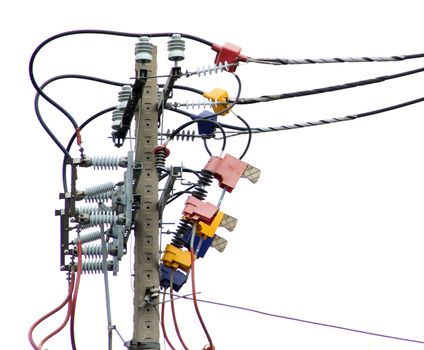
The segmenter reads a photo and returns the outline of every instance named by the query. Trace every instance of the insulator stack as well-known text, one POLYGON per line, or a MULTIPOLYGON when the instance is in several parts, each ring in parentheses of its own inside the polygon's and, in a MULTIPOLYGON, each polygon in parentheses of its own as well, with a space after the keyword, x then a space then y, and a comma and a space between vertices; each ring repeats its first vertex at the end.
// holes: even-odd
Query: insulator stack
POLYGON ((90 224, 97 225, 113 225, 117 224, 119 220, 119 216, 112 212, 111 213, 107 212, 103 213, 97 214, 91 214, 89 217, 90 224))
MULTIPOLYGON (((102 232, 100 231, 96 231, 94 232, 88 233, 84 235, 81 235, 78 239, 74 239, 72 242, 72 244, 76 244, 79 239, 83 244, 84 244, 98 240, 100 240, 102 235, 102 232)), ((93 225, 90 226, 93 227, 93 225)))
POLYGON ((126 167, 127 165, 127 158, 125 157, 121 157, 110 155, 106 155, 104 156, 96 156, 92 158, 92 165, 95 170, 115 170, 119 167, 126 167))
POLYGON ((152 61, 153 45, 150 41, 150 38, 146 36, 141 36, 138 40, 135 46, 135 58, 136 62, 144 63, 148 63, 152 61))
POLYGON ((111 199, 114 193, 114 191, 108 191, 110 192, 106 192, 95 194, 94 194, 88 197, 86 195, 85 200, 87 202, 103 202, 107 201, 111 199))
POLYGON ((228 102, 217 101, 219 100, 217 99, 213 99, 207 100, 209 99, 203 99, 205 100, 191 101, 187 101, 184 103, 177 103, 178 108, 179 107, 184 107, 193 109, 197 107, 198 109, 203 108, 212 107, 216 107, 220 105, 228 105, 228 102))
POLYGON ((180 248, 184 247, 185 243, 184 236, 192 230, 192 228, 191 223, 187 220, 183 218, 179 222, 176 233, 174 233, 174 236, 171 241, 171 244, 176 247, 180 248))
POLYGON ((87 224, 85 223, 83 224, 81 224, 77 227, 81 230, 86 230, 94 227, 97 225, 87 223, 87 224))
MULTIPOLYGON (((190 141, 194 141, 196 133, 196 131, 192 130, 182 130, 181 132, 175 135, 173 139, 175 140, 190 141)), ((172 134, 174 130, 171 130, 169 128, 164 136, 168 137, 172 134)))
POLYGON ((88 214, 101 213, 105 212, 105 210, 97 205, 84 205, 86 206, 81 206, 76 208, 76 213, 79 214, 88 214))
POLYGON ((113 182, 110 182, 102 184, 87 188, 84 192, 85 196, 89 198, 97 194, 104 193, 111 191, 115 188, 115 184, 113 182))
POLYGON ((192 196, 200 200, 204 200, 206 198, 207 192, 206 187, 211 185, 211 182, 212 184, 214 178, 214 174, 208 170, 202 169, 199 175, 199 179, 194 190, 192 192, 192 196))
MULTIPOLYGON (((92 273, 96 274, 99 273, 103 273, 103 261, 101 260, 87 260, 82 262, 82 269, 83 273, 92 273)), ((110 271, 113 269, 113 264, 111 261, 107 261, 107 270, 110 271)))
POLYGON ((168 148, 164 146, 158 146, 154 147, 153 151, 155 158, 155 166, 157 171, 158 177, 164 171, 165 171, 166 158, 169 156, 170 152, 168 148))
POLYGON ((173 34, 171 38, 169 39, 168 44, 168 59, 171 61, 179 61, 184 60, 185 56, 184 54, 185 48, 185 41, 182 39, 180 34, 173 34))
MULTIPOLYGON (((95 258, 98 257, 102 257, 103 253, 103 248, 101 244, 92 244, 84 246, 83 247, 82 254, 87 257, 95 258)), ((106 245, 106 250, 107 254, 110 254, 111 252, 111 247, 110 245, 106 245)))
POLYGON ((112 113, 112 129, 114 130, 118 130, 121 124, 122 118, 127 104, 132 95, 132 89, 130 85, 124 85, 121 90, 118 94, 118 104, 116 108, 112 113))
POLYGON ((202 68, 198 68, 196 71, 197 76, 206 76, 207 74, 211 75, 213 73, 217 73, 225 71, 228 71, 229 66, 230 67, 236 66, 239 64, 237 63, 233 63, 231 64, 226 61, 222 63, 211 65, 206 66, 208 67, 203 66, 202 68))
POLYGON ((129 85, 124 85, 123 84, 122 89, 118 94, 118 100, 119 104, 118 104, 117 108, 121 110, 125 110, 126 107, 128 102, 132 95, 132 87, 129 85))

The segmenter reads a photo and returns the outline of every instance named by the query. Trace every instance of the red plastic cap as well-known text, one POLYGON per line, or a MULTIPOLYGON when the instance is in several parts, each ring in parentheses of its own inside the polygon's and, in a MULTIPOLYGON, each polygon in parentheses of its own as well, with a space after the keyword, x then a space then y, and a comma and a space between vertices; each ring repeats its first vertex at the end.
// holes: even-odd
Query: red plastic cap
POLYGON ((244 172, 248 164, 228 154, 227 153, 216 168, 214 176, 218 179, 220 188, 226 188, 228 192, 232 192, 236 185, 238 181, 244 172))
MULTIPOLYGON (((246 62, 248 56, 240 55, 241 48, 233 44, 229 43, 225 43, 222 47, 216 44, 212 44, 212 48, 217 54, 215 60, 215 65, 224 64, 225 62, 232 63, 236 63, 240 61, 246 62)), ((237 66, 232 66, 227 68, 229 72, 235 72, 237 66)))
POLYGON ((196 222, 201 221, 211 225, 214 217, 219 210, 218 208, 212 204, 207 202, 203 202, 193 196, 189 196, 186 201, 184 210, 183 215, 190 220, 196 222))

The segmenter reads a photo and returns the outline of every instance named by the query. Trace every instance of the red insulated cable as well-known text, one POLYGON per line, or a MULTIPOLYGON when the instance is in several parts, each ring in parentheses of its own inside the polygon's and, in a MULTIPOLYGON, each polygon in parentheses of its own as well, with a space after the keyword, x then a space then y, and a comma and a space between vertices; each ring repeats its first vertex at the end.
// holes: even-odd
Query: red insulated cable
POLYGON ((185 350, 189 350, 189 349, 184 342, 180 332, 179 329, 176 317, 174 302, 173 290, 171 286, 170 291, 170 298, 172 314, 174 324, 176 332, 181 344, 185 350))
POLYGON ((66 316, 61 326, 60 326, 55 330, 43 339, 38 346, 40 350, 42 350, 43 345, 52 337, 58 333, 65 327, 68 322, 70 318, 72 305, 71 304, 71 298, 75 280, 75 275, 76 274, 72 273, 71 282, 71 284, 69 288, 68 299, 68 308, 66 316))
POLYGON ((80 282, 82 271, 82 244, 81 240, 78 240, 77 247, 77 254, 78 258, 77 269, 77 274, 73 296, 71 302, 70 328, 70 330, 72 350, 76 350, 75 337, 74 324, 75 326, 75 313, 80 282))
POLYGON ((210 335, 202 318, 197 302, 195 283, 195 257, 193 248, 191 246, 190 250, 191 258, 191 273, 192 287, 193 301, 196 312, 205 334, 208 340, 209 344, 209 345, 204 347, 204 350, 214 350, 215 348, 214 346, 210 335))
POLYGON ((72 274, 71 280, 69 284, 68 290, 68 294, 64 301, 57 307, 42 317, 33 324, 30 328, 28 334, 28 338, 31 345, 35 350, 41 350, 43 343, 49 339, 51 337, 57 333, 56 331, 52 332, 51 334, 44 338, 42 342, 37 346, 34 341, 33 338, 33 333, 36 327, 40 324, 45 320, 53 315, 60 310, 67 304, 69 304, 72 294, 74 286, 74 275, 72 274))
POLYGON ((165 324, 165 316, 164 318, 165 312, 165 300, 163 300, 161 310, 161 324, 164 337, 167 343, 170 347, 172 350, 176 350, 172 343, 171 342, 167 335, 165 324))

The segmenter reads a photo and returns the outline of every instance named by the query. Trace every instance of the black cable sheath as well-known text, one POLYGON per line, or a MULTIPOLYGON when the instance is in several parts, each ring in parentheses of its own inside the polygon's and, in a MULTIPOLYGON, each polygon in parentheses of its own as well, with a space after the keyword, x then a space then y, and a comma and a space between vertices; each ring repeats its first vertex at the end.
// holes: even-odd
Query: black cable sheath
MULTIPOLYGON (((267 102, 284 99, 307 96, 312 95, 343 90, 346 89, 378 83, 419 73, 424 72, 424 67, 416 69, 407 71, 391 75, 382 76, 371 79, 362 80, 343 84, 314 89, 274 95, 266 95, 254 98, 240 98, 236 104, 251 104, 263 102, 267 102)), ((233 102, 236 100, 231 100, 228 102, 233 102)))

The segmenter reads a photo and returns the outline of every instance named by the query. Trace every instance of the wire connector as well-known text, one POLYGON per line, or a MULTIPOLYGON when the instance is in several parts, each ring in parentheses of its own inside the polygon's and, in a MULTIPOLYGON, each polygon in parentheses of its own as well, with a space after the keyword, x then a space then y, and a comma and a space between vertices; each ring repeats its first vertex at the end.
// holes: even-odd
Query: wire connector
MULTIPOLYGON (((232 63, 236 63, 240 61, 245 62, 247 61, 248 57, 240 54, 241 48, 233 44, 227 42, 222 47, 214 43, 211 47, 213 51, 217 52, 215 60, 215 64, 217 65, 221 64, 225 62, 232 63)), ((235 72, 237 66, 231 66, 226 69, 230 72, 235 72)))
POLYGON ((221 112, 228 108, 228 103, 229 95, 227 91, 219 88, 215 88, 210 92, 206 92, 202 95, 206 98, 208 98, 215 113, 218 114, 225 115, 229 113, 229 111, 227 111, 223 113, 221 112))
POLYGON ((162 261, 164 265, 174 270, 180 269, 187 272, 191 266, 191 256, 189 251, 185 251, 171 244, 168 244, 165 249, 164 253, 162 257, 162 261))
POLYGON ((246 178, 253 183, 257 182, 260 176, 261 171, 258 169, 228 154, 227 154, 222 158, 215 156, 211 157, 205 167, 205 169, 213 173, 214 173, 214 177, 218 179, 220 188, 225 188, 228 192, 232 192, 236 185, 238 181, 241 177, 246 178))
POLYGON ((198 222, 196 226, 196 234, 203 238, 210 238, 214 236, 216 231, 219 227, 223 227, 232 232, 235 228, 237 223, 237 219, 224 213, 220 210, 215 216, 210 224, 207 224, 201 221, 198 222))

